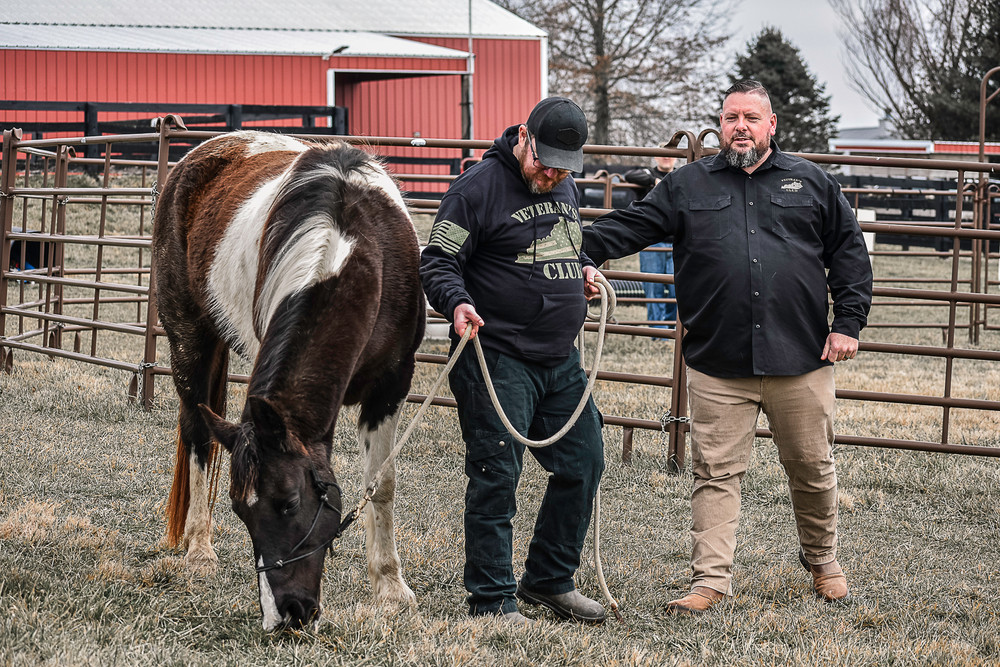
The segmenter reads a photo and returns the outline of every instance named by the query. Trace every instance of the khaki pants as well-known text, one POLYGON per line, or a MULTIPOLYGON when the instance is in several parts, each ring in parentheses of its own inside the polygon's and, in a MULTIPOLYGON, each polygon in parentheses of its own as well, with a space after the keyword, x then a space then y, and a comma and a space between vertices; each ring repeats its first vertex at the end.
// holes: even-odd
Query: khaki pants
POLYGON ((692 586, 704 586, 732 595, 732 567, 741 499, 741 481, 747 469, 760 410, 767 415, 781 462, 787 475, 800 544, 808 562, 816 566, 836 559, 837 535, 837 482, 832 450, 835 391, 833 366, 827 366, 801 376, 769 376, 745 378, 715 378, 688 368, 688 388, 691 412, 692 460, 694 483, 691 500, 692 512, 692 586))

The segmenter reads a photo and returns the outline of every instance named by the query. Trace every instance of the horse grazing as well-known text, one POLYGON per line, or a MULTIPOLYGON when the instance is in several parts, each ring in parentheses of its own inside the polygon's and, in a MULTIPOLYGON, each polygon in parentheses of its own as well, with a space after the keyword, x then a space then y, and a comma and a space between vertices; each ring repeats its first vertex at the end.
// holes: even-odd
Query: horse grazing
MULTIPOLYGON (((257 572, 263 625, 266 630, 317 621, 321 613, 321 584, 326 548, 341 527, 341 496, 330 463, 334 427, 342 404, 360 404, 358 434, 366 488, 392 448, 401 408, 414 372, 414 353, 423 336, 425 304, 418 278, 419 251, 416 233, 396 185, 374 157, 345 143, 312 144, 275 134, 244 131, 217 136, 190 152, 171 172, 155 207, 153 257, 159 315, 170 344, 173 378, 180 401, 176 469, 167 509, 167 545, 185 545, 189 567, 213 570, 218 560, 211 543, 210 489, 217 441, 231 454, 230 498, 235 512, 249 530, 257 572), (224 419, 230 349, 254 362, 240 423, 224 419)), ((415 596, 403 580, 393 532, 394 469, 392 465, 365 511, 368 570, 376 598, 385 601, 413 603, 415 596)))

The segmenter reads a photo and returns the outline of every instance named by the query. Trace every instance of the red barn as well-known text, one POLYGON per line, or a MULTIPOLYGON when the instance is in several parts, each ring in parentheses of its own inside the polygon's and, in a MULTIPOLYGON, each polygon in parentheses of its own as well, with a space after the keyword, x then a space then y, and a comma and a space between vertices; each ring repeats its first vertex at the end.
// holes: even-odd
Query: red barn
MULTIPOLYGON (((39 0, 29 3, 7 3, 0 19, 0 98, 18 101, 125 102, 192 104, 326 105, 347 107, 351 135, 492 139, 508 125, 526 118, 535 101, 547 94, 547 44, 544 32, 487 0, 182 0, 166 3, 149 0, 103 0, 98 4, 71 0, 39 0), (472 128, 463 127, 464 91, 471 91, 472 128)), ((31 120, 68 120, 66 112, 1 112, 0 129, 31 120)), ((441 151, 400 149, 405 154, 432 157, 441 151)))

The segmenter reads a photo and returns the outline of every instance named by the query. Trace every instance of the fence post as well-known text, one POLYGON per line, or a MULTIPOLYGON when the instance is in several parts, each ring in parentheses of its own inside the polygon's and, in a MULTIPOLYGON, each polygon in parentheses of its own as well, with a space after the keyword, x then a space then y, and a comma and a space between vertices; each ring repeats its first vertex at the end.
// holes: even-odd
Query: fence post
MULTIPOLYGON (((20 128, 3 131, 2 163, 0 161, 0 248, 2 252, 0 259, 0 342, 6 337, 6 319, 5 310, 7 306, 8 282, 8 274, 10 267, 11 244, 6 238, 12 230, 13 210, 13 195, 8 194, 15 184, 17 171, 16 166, 17 151, 16 147, 22 136, 20 128)), ((8 370, 7 359, 8 350, 0 345, 0 372, 8 370)))
POLYGON ((681 426, 689 421, 687 414, 686 379, 686 367, 683 361, 682 345, 683 329, 679 316, 675 322, 674 338, 673 383, 670 404, 670 413, 674 418, 667 424, 667 431, 669 439, 668 452, 668 470, 675 473, 680 473, 684 468, 686 452, 686 429, 681 426))
MULTIPOLYGON (((989 278, 983 274, 983 268, 989 249, 989 241, 985 239, 973 238, 970 242, 972 271, 971 276, 970 292, 987 294, 985 282, 989 278)), ((979 183, 972 188, 973 194, 973 201, 972 205, 974 230, 986 230, 988 227, 984 202, 985 195, 981 178, 979 183)), ((970 340, 978 346, 980 337, 979 333, 982 322, 982 315, 985 311, 985 305, 977 302, 970 306, 971 316, 970 340)))
MULTIPOLYGON (((156 303, 156 271, 155 254, 150 254, 150 275, 147 296, 147 307, 144 338, 144 350, 141 368, 142 377, 141 388, 141 404, 144 410, 152 410, 153 404, 156 357, 156 328, 158 324, 158 311, 156 303)), ((155 225, 156 208, 158 204, 157 198, 162 191, 169 171, 170 132, 174 124, 178 124, 181 129, 186 129, 181 120, 173 116, 159 118, 158 129, 160 134, 158 144, 158 159, 156 179, 152 190, 153 202, 151 214, 155 225)))
MULTIPOLYGON (((62 241, 48 241, 47 256, 48 261, 47 276, 65 278, 65 246, 62 241)), ((53 237, 66 237, 66 214, 67 196, 55 194, 53 198, 53 205, 51 215, 50 232, 53 237)), ((68 166, 73 154, 71 147, 61 144, 56 152, 53 188, 66 188, 68 183, 68 166)), ((64 288, 61 283, 54 284, 50 283, 46 286, 45 311, 58 315, 63 315, 63 296, 64 288)), ((52 325, 53 332, 49 333, 49 322, 46 320, 43 330, 43 345, 56 348, 62 348, 62 326, 58 324, 52 325)))
POLYGON ((243 112, 241 104, 231 104, 228 108, 228 120, 227 125, 229 130, 238 130, 243 128, 243 112))
MULTIPOLYGON (((99 136, 101 133, 99 125, 98 106, 88 102, 83 104, 84 110, 84 132, 85 136, 99 136)), ((95 143, 87 142, 83 155, 87 158, 91 158, 95 159, 100 157, 100 147, 95 143)), ((86 164, 83 171, 92 177, 96 177, 98 172, 97 166, 92 164, 86 164)))
POLYGON ((339 106, 333 107, 332 126, 332 133, 336 135, 346 135, 349 133, 348 128, 348 112, 347 107, 339 106))

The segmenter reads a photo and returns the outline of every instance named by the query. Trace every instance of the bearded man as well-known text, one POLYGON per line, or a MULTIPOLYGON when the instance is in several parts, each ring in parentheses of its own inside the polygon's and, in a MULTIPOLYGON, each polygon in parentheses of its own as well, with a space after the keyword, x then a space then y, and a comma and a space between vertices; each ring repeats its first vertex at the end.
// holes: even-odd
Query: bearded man
MULTIPOLYGON (((564 425, 579 403, 587 382, 574 341, 586 315, 586 297, 597 293, 596 285, 585 295, 583 264, 595 269, 581 251, 582 234, 577 189, 569 173, 583 170, 583 146, 589 133, 583 111, 568 98, 552 97, 538 102, 524 123, 507 128, 478 163, 456 179, 444 195, 421 261, 421 279, 430 305, 453 322, 452 351, 470 326, 481 342, 500 403, 516 429, 531 439, 546 439, 564 425)), ((596 624, 605 620, 604 606, 576 591, 574 579, 604 463, 601 419, 592 398, 569 433, 548 447, 530 449, 534 457, 550 475, 520 580, 515 583, 512 561, 512 523, 525 446, 508 433, 491 403, 476 355, 470 351, 459 357, 449 377, 466 448, 465 551, 464 579, 470 615, 495 616, 509 624, 524 625, 530 621, 518 611, 517 600, 546 607, 562 618, 596 624)))
MULTIPOLYGON (((765 412, 787 478, 798 532, 798 560, 811 575, 814 593, 824 602, 848 598, 848 582, 837 560, 837 481, 833 455, 835 398, 834 363, 854 359, 871 304, 872 270, 860 227, 836 180, 811 162, 782 153, 773 139, 778 124, 766 90, 759 82, 744 79, 726 90, 720 115, 721 153, 684 166, 665 176, 643 200, 603 216, 584 229, 584 251, 596 263, 633 254, 656 242, 673 242, 676 292, 688 380, 692 447, 692 579, 690 593, 666 605, 674 613, 704 612, 731 594, 742 481, 750 459, 759 413, 765 412), (832 325, 828 319, 828 289, 833 301, 832 325)), ((596 271, 588 268, 585 276, 591 282, 596 271)))

